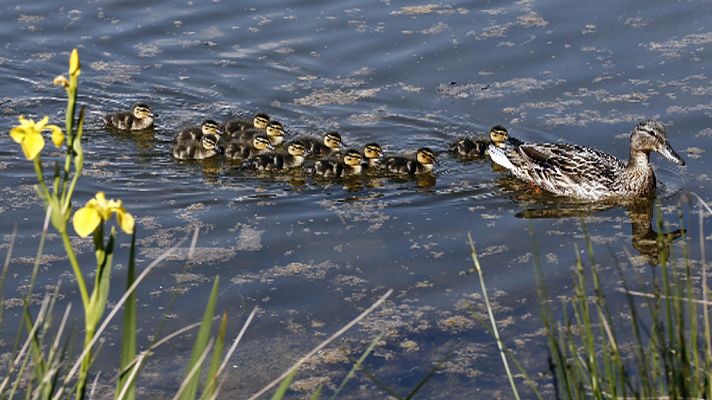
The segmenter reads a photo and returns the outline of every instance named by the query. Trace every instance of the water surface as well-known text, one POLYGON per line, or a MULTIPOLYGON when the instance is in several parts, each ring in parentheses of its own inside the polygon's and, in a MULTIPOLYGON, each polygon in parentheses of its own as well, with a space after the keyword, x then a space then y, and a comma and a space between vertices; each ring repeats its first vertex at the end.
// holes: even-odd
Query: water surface
MULTIPOLYGON (((504 124, 514 136, 527 141, 563 141, 592 146, 626 159, 630 129, 640 120, 653 117, 665 123, 671 143, 689 164, 680 169, 657 155, 651 156, 659 181, 658 197, 670 230, 678 228, 677 206, 693 190, 708 202, 712 197, 706 151, 712 150, 712 96, 708 57, 712 35, 708 1, 664 3, 606 1, 575 6, 559 1, 413 3, 352 1, 345 2, 307 1, 277 2, 148 2, 69 1, 5 2, 0 6, 0 86, 0 121, 6 132, 19 115, 62 121, 63 91, 50 85, 54 76, 65 72, 68 53, 75 46, 81 54, 80 100, 89 110, 86 171, 74 198, 81 205, 99 189, 122 201, 138 219, 139 265, 143 266, 196 228, 200 229, 196 255, 188 260, 185 248, 164 262, 139 289, 141 340, 145 345, 162 321, 162 333, 197 321, 216 274, 222 279, 218 306, 229 313, 233 336, 254 305, 262 309, 233 360, 225 398, 249 396, 392 287, 396 292, 386 305, 303 369, 293 387, 300 398, 322 383, 332 391, 367 345, 379 332, 387 334, 366 365, 389 388, 404 395, 436 364, 440 368, 420 392, 423 398, 452 398, 452 394, 509 397, 494 341, 477 317, 484 316, 477 278, 471 273, 467 233, 475 238, 504 339, 535 377, 548 370, 533 280, 533 231, 552 295, 569 296, 575 243, 583 244, 582 220, 596 248, 606 287, 614 300, 620 283, 614 260, 630 247, 635 267, 626 267, 648 279, 657 255, 645 242, 652 204, 614 205, 599 210, 540 194, 483 160, 460 161, 445 152, 449 143, 463 135, 485 132, 492 124, 504 124), (351 146, 377 141, 391 154, 428 146, 442 154, 434 178, 417 180, 371 179, 353 182, 318 182, 298 176, 277 178, 247 174, 221 161, 177 162, 168 155, 169 140, 177 130, 209 118, 218 119, 264 112, 283 122, 292 136, 338 130, 351 146), (99 122, 103 113, 127 108, 136 101, 148 102, 160 116, 153 134, 131 135, 106 132, 99 122)), ((18 295, 28 281, 42 220, 41 205, 34 199, 32 167, 7 135, 0 135, 0 232, 6 240, 16 222, 19 236, 13 259, 8 296, 18 295)), ((144 396, 167 397, 177 385, 193 339, 185 336, 156 354, 139 384, 144 396)), ((50 236, 39 287, 50 287, 62 279, 62 306, 79 300, 57 236, 50 236)), ((378 384, 360 375, 345 390, 348 397, 386 396, 378 384)), ((114 328, 104 346, 98 369, 114 371, 118 336, 114 328)), ((112 288, 114 301, 124 284, 127 237, 123 238, 112 288)), ((75 239, 85 265, 92 265, 88 241, 75 239)), ((20 307, 8 300, 6 322, 16 318, 20 307)), ((15 333, 10 323, 0 340, 5 349, 15 333)), ((695 217, 684 219, 692 237, 696 237, 695 217)), ((107 372, 100 380, 107 394, 113 386, 107 372)))

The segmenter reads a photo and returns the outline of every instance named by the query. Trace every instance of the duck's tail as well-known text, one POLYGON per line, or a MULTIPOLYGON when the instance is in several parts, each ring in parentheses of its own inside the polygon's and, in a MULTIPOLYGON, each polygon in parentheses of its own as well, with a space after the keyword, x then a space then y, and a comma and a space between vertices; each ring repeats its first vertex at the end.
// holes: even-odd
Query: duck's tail
POLYGON ((516 168, 509 159, 506 154, 504 150, 492 144, 488 145, 488 152, 492 161, 501 166, 513 172, 516 168))

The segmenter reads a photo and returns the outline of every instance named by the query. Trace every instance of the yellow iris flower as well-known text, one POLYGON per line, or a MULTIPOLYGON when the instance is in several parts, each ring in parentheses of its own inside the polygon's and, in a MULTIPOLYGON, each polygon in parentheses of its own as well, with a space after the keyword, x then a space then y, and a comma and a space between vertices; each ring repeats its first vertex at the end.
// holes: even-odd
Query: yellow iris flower
POLYGON ((104 192, 98 192, 94 198, 89 200, 84 207, 76 211, 73 217, 73 226, 78 235, 82 237, 86 237, 97 229, 101 222, 109 220, 112 214, 116 214, 117 221, 120 228, 128 234, 133 233, 134 225, 134 217, 123 208, 121 200, 106 200, 104 192))
POLYGON ((56 147, 60 147, 64 140, 64 135, 60 127, 56 125, 48 125, 49 117, 45 117, 36 123, 31 119, 25 119, 23 115, 18 118, 21 125, 13 127, 10 131, 10 135, 14 141, 20 144, 25 156, 29 160, 33 160, 40 152, 43 148, 45 143, 44 139, 41 134, 44 130, 51 130, 51 138, 56 147))
POLYGON ((79 75, 81 71, 80 69, 80 65, 78 51, 75 47, 75 49, 73 49, 70 55, 69 66, 69 73, 70 77, 74 77, 79 75))

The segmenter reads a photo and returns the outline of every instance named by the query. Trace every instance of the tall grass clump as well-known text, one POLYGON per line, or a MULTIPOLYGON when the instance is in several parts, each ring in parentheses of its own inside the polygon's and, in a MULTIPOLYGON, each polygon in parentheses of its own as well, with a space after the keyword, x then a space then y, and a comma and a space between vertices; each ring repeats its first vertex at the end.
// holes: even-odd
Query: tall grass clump
MULTIPOLYGON (((627 318, 614 317, 606 294, 601 284, 601 275, 590 240, 587 235, 585 241, 587 260, 582 259, 578 245, 573 245, 577 256, 573 276, 573 293, 557 308, 549 295, 540 264, 535 240, 535 278, 540 307, 540 318, 546 330, 550 369, 556 397, 566 399, 664 399, 712 399, 712 333, 709 308, 710 304, 705 257, 704 212, 712 213, 712 209, 693 193, 700 205, 699 222, 700 263, 694 263, 689 257, 687 245, 683 237, 682 250, 677 262, 672 262, 670 247, 672 238, 659 232, 657 238, 659 266, 648 269, 652 282, 644 291, 631 289, 623 274, 624 262, 617 266, 621 284, 617 291, 624 294, 627 318), (695 275, 694 265, 699 265, 701 272, 695 275)), ((494 316, 489 314, 502 355, 506 372, 512 381, 507 362, 507 357, 519 365, 509 352, 502 349, 501 341, 497 335, 494 316)), ((473 246, 473 259, 478 270, 479 266, 473 246)), ((513 396, 518 397, 516 386, 512 383, 513 396)), ((662 223, 659 218, 657 231, 662 232, 662 223)), ((627 249, 628 260, 633 259, 627 249)))
MULTIPOLYGON (((577 248, 577 260, 574 275, 574 295, 570 303, 561 306, 562 321, 554 321, 553 310, 545 289, 540 268, 535 267, 543 322, 547 330, 552 369, 558 397, 571 399, 592 398, 712 398, 712 344, 710 340, 709 307, 704 248, 703 209, 700 208, 701 281, 697 284, 685 240, 682 244, 682 252, 679 262, 671 262, 669 248, 670 238, 658 233, 659 268, 651 268, 652 287, 645 292, 631 290, 621 273, 620 291, 624 293, 629 319, 626 323, 613 318, 606 296, 600 284, 600 271, 596 264, 590 240, 586 241, 588 265, 581 258, 577 248)), ((662 232, 662 222, 658 220, 658 232, 662 232)))

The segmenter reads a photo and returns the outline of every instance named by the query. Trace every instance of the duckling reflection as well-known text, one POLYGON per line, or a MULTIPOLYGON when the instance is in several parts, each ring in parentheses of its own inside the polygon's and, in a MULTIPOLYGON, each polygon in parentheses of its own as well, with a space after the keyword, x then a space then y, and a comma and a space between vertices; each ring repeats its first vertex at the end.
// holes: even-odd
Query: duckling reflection
MULTIPOLYGON (((670 246, 683 234, 685 230, 678 229, 660 235, 653 227, 653 220, 655 205, 655 196, 633 199, 623 204, 630 219, 632 236, 631 241, 632 246, 642 255, 651 266, 658 266, 661 256, 667 256, 670 250, 670 246)), ((535 203, 539 205, 524 210, 515 215, 520 218, 559 218, 582 217, 590 216, 598 212, 620 206, 622 204, 600 203, 565 203, 561 198, 547 195, 535 194, 530 189, 521 191, 515 196, 511 196, 518 202, 535 203)))
POLYGON ((134 142, 138 149, 145 151, 151 152, 156 144, 156 138, 154 129, 150 129, 137 131, 133 131, 115 130, 113 129, 108 131, 111 135, 119 138, 134 142))

